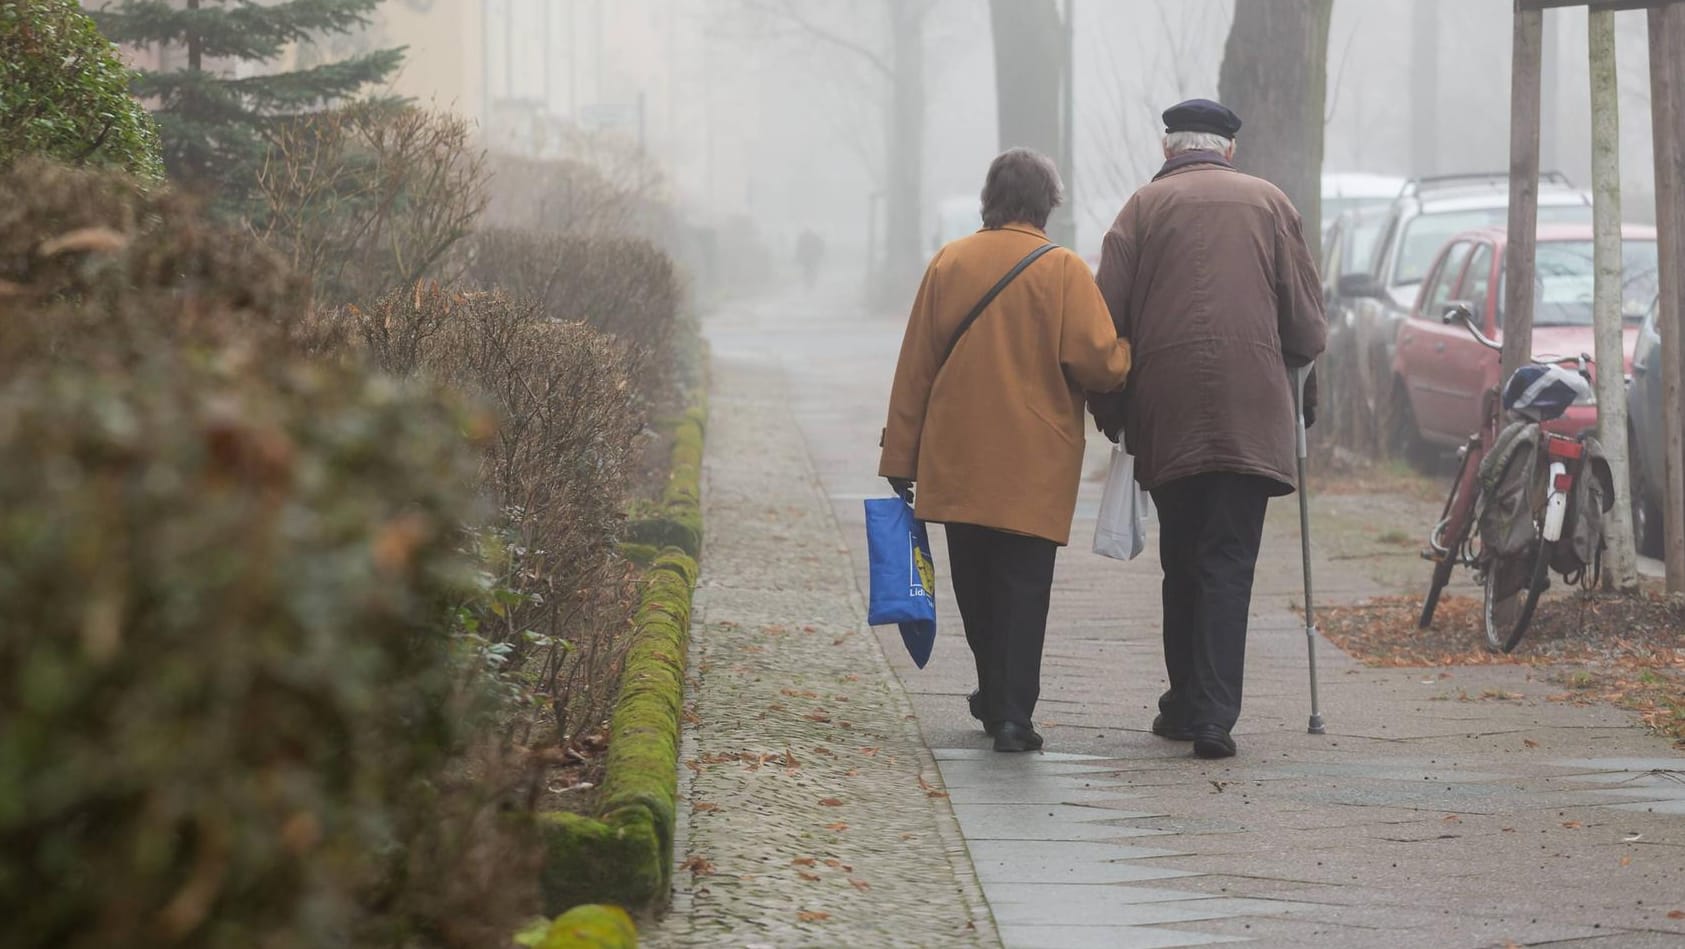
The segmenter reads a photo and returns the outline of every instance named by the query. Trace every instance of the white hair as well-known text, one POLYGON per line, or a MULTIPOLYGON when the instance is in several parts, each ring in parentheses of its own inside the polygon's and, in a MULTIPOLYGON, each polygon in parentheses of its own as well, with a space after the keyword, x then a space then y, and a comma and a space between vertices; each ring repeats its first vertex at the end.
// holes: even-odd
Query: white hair
POLYGON ((1165 136, 1164 147, 1167 155, 1171 157, 1193 151, 1210 151, 1225 155, 1235 142, 1219 134, 1193 131, 1170 132, 1165 136))

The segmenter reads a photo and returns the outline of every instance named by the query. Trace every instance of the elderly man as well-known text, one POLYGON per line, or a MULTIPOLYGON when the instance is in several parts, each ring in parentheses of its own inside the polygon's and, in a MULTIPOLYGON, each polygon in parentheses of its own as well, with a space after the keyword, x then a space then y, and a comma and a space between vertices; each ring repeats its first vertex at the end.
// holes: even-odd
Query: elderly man
POLYGON ((922 521, 945 523, 953 589, 976 665, 979 689, 971 695, 971 711, 993 738, 996 751, 1027 751, 1043 745, 1030 719, 1039 696, 1040 665, 1056 550, 1068 542, 1084 451, 1083 392, 1122 388, 1130 367, 1130 345, 1118 337, 1086 264, 1073 253, 1050 244, 1043 230, 1050 213, 1062 201, 1062 186, 1052 161, 1025 148, 1001 154, 989 168, 981 197, 982 231, 944 246, 930 263, 910 315, 895 375, 878 472, 906 497, 917 481, 916 514, 922 521))
POLYGON ((1125 394, 1090 398, 1099 426, 1115 441, 1121 431, 1136 459, 1136 479, 1150 492, 1159 511, 1164 653, 1170 688, 1161 696, 1152 732, 1173 740, 1189 740, 1200 757, 1221 758, 1236 753, 1231 731, 1240 713, 1248 613, 1267 500, 1293 492, 1295 465, 1294 402, 1288 370, 1310 363, 1324 348, 1326 328, 1318 275, 1302 233, 1301 217, 1278 187, 1236 171, 1232 163, 1241 120, 1219 103, 1194 99, 1165 111, 1164 167, 1129 200, 1105 237, 1097 280, 1119 334, 1132 342, 1135 365, 1125 394))

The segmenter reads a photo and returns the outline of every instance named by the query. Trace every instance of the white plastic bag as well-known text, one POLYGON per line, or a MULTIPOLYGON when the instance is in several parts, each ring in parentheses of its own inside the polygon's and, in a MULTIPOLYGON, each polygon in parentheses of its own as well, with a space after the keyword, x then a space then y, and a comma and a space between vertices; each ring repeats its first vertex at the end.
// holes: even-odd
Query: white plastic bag
POLYGON ((1148 499, 1134 478, 1134 457, 1120 445, 1114 447, 1100 507, 1092 552, 1112 559, 1131 560, 1139 556, 1145 548, 1148 499))

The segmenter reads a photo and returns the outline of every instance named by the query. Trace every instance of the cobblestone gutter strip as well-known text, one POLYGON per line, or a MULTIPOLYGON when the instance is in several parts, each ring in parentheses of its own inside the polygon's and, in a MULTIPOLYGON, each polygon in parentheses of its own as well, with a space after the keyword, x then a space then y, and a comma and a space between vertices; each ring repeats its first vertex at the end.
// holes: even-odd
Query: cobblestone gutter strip
POLYGON ((704 418, 700 408, 688 412, 680 425, 673 455, 673 470, 664 500, 665 518, 684 527, 679 540, 656 559, 646 574, 618 698, 610 724, 610 742, 598 812, 595 817, 557 812, 539 818, 546 852, 540 881, 547 913, 557 913, 582 904, 603 902, 639 909, 660 908, 670 896, 677 789, 676 770, 693 594, 698 568, 694 556, 701 540, 700 465, 704 418))
POLYGON ((780 375, 725 363, 714 367, 713 418, 707 446, 707 551, 693 628, 691 695, 685 743, 682 852, 672 912, 642 938, 656 946, 951 946, 996 944, 993 925, 970 877, 970 862, 904 696, 868 627, 845 547, 783 394, 780 375))

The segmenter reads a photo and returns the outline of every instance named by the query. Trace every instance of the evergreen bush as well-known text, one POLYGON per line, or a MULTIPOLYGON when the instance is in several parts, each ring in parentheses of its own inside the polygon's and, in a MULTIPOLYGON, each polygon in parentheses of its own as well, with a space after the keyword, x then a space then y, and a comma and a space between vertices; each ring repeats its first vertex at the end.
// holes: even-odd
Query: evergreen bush
POLYGON ((118 168, 150 181, 162 176, 158 132, 150 115, 128 92, 133 75, 75 0, 0 1, 0 170, 22 157, 36 155, 71 163, 118 168))

